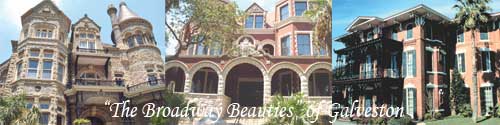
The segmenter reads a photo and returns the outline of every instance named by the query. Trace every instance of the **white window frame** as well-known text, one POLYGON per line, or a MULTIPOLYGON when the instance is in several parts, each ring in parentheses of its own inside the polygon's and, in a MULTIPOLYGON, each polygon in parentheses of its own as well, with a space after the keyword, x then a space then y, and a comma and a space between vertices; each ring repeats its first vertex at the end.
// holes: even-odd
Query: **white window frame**
POLYGON ((480 48, 481 55, 482 57, 482 52, 487 52, 486 60, 482 60, 483 58, 481 57, 481 63, 486 63, 486 67, 481 67, 483 68, 482 72, 488 72, 486 73, 492 72, 491 54, 491 50, 488 48, 480 48), (487 70, 484 70, 485 69, 487 70))
MULTIPOLYGON (((314 47, 313 47, 314 45, 312 39, 313 41, 312 37, 313 31, 295 31, 295 36, 296 40, 295 38, 297 44, 294 45, 296 45, 295 48, 297 48, 297 53, 297 55, 299 50, 298 49, 299 48, 298 41, 298 35, 307 35, 305 34, 309 35, 309 55, 298 55, 301 56, 309 56, 314 55, 314 50, 313 52, 314 47)), ((292 44, 292 42, 293 42, 291 38, 290 39, 290 44, 292 44)), ((291 51, 291 46, 290 49, 291 51)), ((290 54, 291 56, 291 53, 290 54)))

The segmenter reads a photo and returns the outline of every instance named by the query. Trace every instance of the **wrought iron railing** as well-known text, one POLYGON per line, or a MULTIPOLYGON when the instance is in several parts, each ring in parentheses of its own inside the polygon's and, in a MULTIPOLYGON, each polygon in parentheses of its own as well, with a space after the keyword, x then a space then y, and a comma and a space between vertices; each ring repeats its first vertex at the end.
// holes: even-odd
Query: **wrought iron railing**
POLYGON ((137 84, 130 86, 127 87, 127 89, 130 93, 131 92, 147 89, 152 88, 162 87, 162 85, 164 85, 163 87, 167 85, 167 84, 166 80, 162 79, 158 79, 154 80, 150 80, 137 84))
POLYGON ((351 71, 344 67, 338 67, 333 70, 335 80, 347 80, 364 79, 383 78, 399 78, 401 77, 399 71, 396 69, 387 69, 374 71, 359 71, 361 72, 353 71, 351 69, 351 71))
POLYGON ((105 49, 97 49, 81 48, 78 47, 76 48, 77 52, 88 53, 104 54, 108 54, 109 52, 109 50, 105 49))
POLYGON ((107 80, 103 80, 87 79, 75 79, 75 85, 80 86, 102 86, 119 87, 124 87, 124 82, 122 81, 107 80))

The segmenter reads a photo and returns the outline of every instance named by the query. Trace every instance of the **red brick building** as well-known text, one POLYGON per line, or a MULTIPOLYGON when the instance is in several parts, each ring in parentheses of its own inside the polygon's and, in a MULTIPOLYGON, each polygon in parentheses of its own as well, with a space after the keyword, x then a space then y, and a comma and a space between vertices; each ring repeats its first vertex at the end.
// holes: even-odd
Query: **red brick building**
MULTIPOLYGON (((175 91, 187 93, 190 100, 194 100, 201 105, 225 107, 231 103, 239 103, 243 106, 262 106, 269 102, 272 96, 278 94, 289 96, 300 91, 307 96, 308 101, 314 102, 319 105, 331 105, 331 57, 328 52, 331 48, 318 48, 312 44, 313 22, 302 14, 312 5, 305 0, 281 0, 276 3, 273 10, 267 11, 255 3, 244 11, 249 15, 242 23, 245 27, 244 32, 238 40, 234 42, 241 50, 236 53, 229 53, 223 50, 201 44, 190 46, 176 58, 167 61, 165 65, 167 80, 175 83, 175 91)), ((325 116, 331 111, 324 111, 325 116)))
MULTIPOLYGON (((385 18, 361 16, 354 20, 347 28, 347 33, 337 38, 336 41, 342 42, 347 47, 335 51, 338 55, 337 64, 334 70, 334 76, 333 87, 339 90, 334 95, 334 102, 341 102, 349 105, 356 99, 360 100, 359 107, 388 106, 395 106, 404 107, 406 113, 416 119, 423 119, 425 112, 438 111, 444 113, 449 113, 448 98, 451 69, 456 68, 460 70, 467 86, 472 85, 472 62, 471 49, 470 31, 461 36, 460 28, 452 23, 450 18, 424 5, 418 5, 385 18)), ((498 82, 499 74, 497 70, 500 63, 494 59, 498 57, 498 48, 496 44, 500 42, 498 27, 500 25, 498 20, 499 14, 492 14, 490 22, 484 25, 477 37, 477 47, 480 53, 477 57, 477 68, 485 70, 478 70, 478 90, 480 89, 479 97, 481 108, 480 112, 485 116, 488 109, 484 108, 494 106, 498 100, 497 87, 494 83, 498 82)))

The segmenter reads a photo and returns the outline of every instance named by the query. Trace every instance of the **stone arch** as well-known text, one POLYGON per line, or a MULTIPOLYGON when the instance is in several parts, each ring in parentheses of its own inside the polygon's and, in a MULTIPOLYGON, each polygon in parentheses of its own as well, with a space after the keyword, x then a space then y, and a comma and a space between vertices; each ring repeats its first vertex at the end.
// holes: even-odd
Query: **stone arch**
POLYGON ((238 57, 240 58, 235 58, 229 61, 228 62, 224 67, 224 69, 222 71, 223 80, 225 80, 230 70, 234 67, 240 64, 242 64, 247 63, 252 65, 255 66, 260 69, 263 74, 264 77, 268 76, 267 75, 267 70, 264 64, 258 60, 254 58, 248 57, 238 57))
POLYGON ((324 62, 318 62, 313 64, 312 64, 306 69, 304 74, 306 78, 309 78, 311 74, 315 71, 319 69, 324 69, 330 71, 332 70, 332 65, 330 63, 324 62))
POLYGON ((185 72, 189 71, 188 68, 188 66, 184 63, 180 61, 176 60, 171 60, 173 61, 169 61, 164 64, 164 71, 166 71, 171 68, 178 67, 185 71, 185 72))
POLYGON ((218 65, 217 63, 210 61, 203 61, 199 62, 195 64, 190 68, 189 73, 190 78, 195 75, 193 74, 196 73, 199 69, 204 68, 210 68, 214 70, 219 76, 221 73, 221 69, 218 65))
POLYGON ((289 62, 281 62, 279 63, 278 63, 271 67, 269 71, 269 75, 271 76, 278 71, 282 69, 289 69, 295 72, 300 76, 303 76, 304 74, 304 73, 301 67, 296 64, 289 62))
POLYGON ((244 38, 250 38, 252 40, 252 44, 255 45, 256 45, 257 41, 252 35, 250 35, 246 34, 248 35, 243 35, 239 37, 235 42, 234 40, 234 45, 238 45, 240 41, 244 38))
POLYGON ((101 120, 107 125, 111 125, 112 123, 113 122, 117 122, 114 120, 120 120, 118 119, 114 119, 110 116, 112 116, 112 114, 108 114, 105 109, 99 110, 102 108, 97 108, 97 110, 93 110, 93 108, 88 108, 88 109, 83 111, 80 116, 80 118, 84 118, 91 117, 97 118, 101 120))
POLYGON ((261 50, 262 49, 264 45, 270 45, 274 47, 275 48, 276 48, 275 41, 274 41, 270 39, 266 39, 264 40, 263 40, 260 42, 259 43, 258 49, 261 50))

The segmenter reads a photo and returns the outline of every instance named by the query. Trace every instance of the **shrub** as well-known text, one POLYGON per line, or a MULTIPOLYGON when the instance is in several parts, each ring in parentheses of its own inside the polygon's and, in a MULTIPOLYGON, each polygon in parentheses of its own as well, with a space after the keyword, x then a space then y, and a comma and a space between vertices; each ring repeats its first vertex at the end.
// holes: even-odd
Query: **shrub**
POLYGON ((403 116, 405 117, 397 118, 392 118, 388 121, 388 125, 410 125, 414 124, 412 122, 412 118, 408 115, 403 116))
POLYGON ((386 123, 385 119, 381 117, 376 117, 378 118, 373 118, 371 121, 371 123, 379 125, 385 124, 386 123))
POLYGON ((472 110, 470 106, 471 105, 465 104, 463 105, 461 105, 459 109, 460 115, 464 117, 468 117, 472 116, 472 110))
POLYGON ((426 113, 425 112, 424 118, 425 120, 429 120, 433 119, 432 113, 430 112, 426 113))
POLYGON ((435 112, 434 115, 434 117, 432 118, 437 119, 441 119, 442 118, 442 114, 439 112, 435 112))

